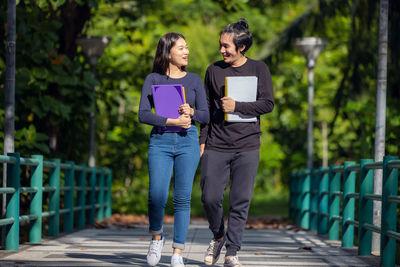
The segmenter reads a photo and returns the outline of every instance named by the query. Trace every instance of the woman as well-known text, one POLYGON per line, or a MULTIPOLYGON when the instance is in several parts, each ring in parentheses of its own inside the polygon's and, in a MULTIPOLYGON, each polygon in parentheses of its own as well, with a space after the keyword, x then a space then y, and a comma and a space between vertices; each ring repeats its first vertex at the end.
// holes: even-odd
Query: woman
POLYGON ((184 36, 178 33, 167 33, 159 40, 153 66, 153 72, 147 76, 142 89, 139 111, 139 121, 154 126, 151 132, 148 156, 149 178, 150 178, 148 207, 149 221, 149 230, 152 236, 147 257, 148 264, 154 266, 159 262, 163 245, 165 241, 162 224, 172 171, 174 171, 173 201, 174 205, 174 224, 173 253, 171 260, 171 267, 184 267, 182 254, 185 244, 190 218, 190 207, 191 193, 194 176, 199 162, 200 153, 197 129, 194 122, 207 123, 209 119, 208 107, 204 88, 200 76, 186 71, 189 51, 184 36), (159 116, 151 111, 153 106, 152 91, 152 85, 160 85, 163 84, 181 84, 185 89, 186 104, 179 106, 179 118, 167 118, 159 116), (182 130, 175 132, 165 131, 167 126, 177 126, 182 130))

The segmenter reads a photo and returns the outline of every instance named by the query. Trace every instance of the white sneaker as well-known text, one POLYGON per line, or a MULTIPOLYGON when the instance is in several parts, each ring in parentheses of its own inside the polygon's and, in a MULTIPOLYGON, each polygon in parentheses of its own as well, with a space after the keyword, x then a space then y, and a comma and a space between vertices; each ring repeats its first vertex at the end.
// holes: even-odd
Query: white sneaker
POLYGON ((171 267, 185 267, 185 264, 184 266, 182 255, 177 253, 174 253, 171 258, 171 267))
POLYGON ((151 240, 149 248, 147 255, 147 262, 150 266, 154 266, 158 264, 160 260, 161 256, 162 249, 165 241, 164 235, 162 235, 162 239, 160 240, 151 240))

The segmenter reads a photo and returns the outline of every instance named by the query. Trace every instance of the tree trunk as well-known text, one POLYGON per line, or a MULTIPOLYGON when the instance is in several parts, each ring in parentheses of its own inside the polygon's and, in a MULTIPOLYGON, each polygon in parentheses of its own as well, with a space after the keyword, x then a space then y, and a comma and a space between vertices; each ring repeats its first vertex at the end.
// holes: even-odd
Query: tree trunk
POLYGON ((61 7, 61 13, 62 27, 59 32, 60 42, 60 48, 59 53, 67 55, 71 59, 75 58, 76 52, 76 40, 81 34, 86 22, 90 19, 90 9, 87 4, 81 5, 78 4, 74 1, 67 1, 67 3, 61 7))
MULTIPOLYGON (((58 52, 62 55, 67 55, 69 59, 73 60, 76 54, 76 40, 81 34, 86 22, 90 19, 90 9, 88 4, 80 5, 73 1, 67 1, 61 8, 61 20, 62 26, 59 32, 59 37, 60 47, 58 52)), ((60 131, 61 127, 58 125, 51 125, 49 117, 46 123, 46 133, 50 138, 49 142, 49 146, 52 152, 57 152, 58 146, 58 138, 60 131)), ((59 93, 58 88, 53 88, 51 95, 58 99, 64 99, 59 93)))

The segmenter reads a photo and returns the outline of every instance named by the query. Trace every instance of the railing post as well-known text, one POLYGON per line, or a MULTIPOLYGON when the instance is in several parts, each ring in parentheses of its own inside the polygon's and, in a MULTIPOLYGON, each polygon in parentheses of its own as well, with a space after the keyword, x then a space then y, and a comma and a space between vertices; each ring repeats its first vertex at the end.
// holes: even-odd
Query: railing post
POLYGON ((328 200, 329 178, 329 174, 325 172, 326 168, 320 168, 319 171, 319 199, 318 226, 318 233, 319 235, 323 235, 327 233, 327 227, 328 219, 327 221, 328 211, 328 200))
POLYGON ((315 173, 316 170, 312 169, 310 171, 310 223, 309 230, 317 230, 318 218, 318 181, 318 174, 315 173))
POLYGON ((367 255, 371 254, 371 244, 372 232, 364 228, 365 224, 373 224, 373 218, 372 220, 373 210, 373 205, 372 201, 365 198, 365 194, 373 194, 373 170, 367 170, 365 165, 374 161, 371 159, 361 159, 360 164, 360 170, 359 193, 359 223, 358 236, 359 240, 358 253, 360 255, 367 255))
POLYGON ((49 217, 49 236, 58 236, 59 232, 60 219, 60 215, 59 211, 60 207, 60 159, 52 159, 51 162, 57 165, 56 166, 55 168, 51 168, 49 186, 55 188, 55 190, 50 195, 50 199, 49 208, 50 212, 51 212, 55 213, 49 217))
POLYGON ((105 205, 104 196, 104 189, 105 183, 104 178, 105 180, 104 173, 105 175, 104 170, 103 168, 100 169, 99 182, 99 188, 100 190, 98 196, 98 202, 100 206, 96 214, 96 219, 101 222, 104 220, 104 209, 105 205))
POLYGON ((19 246, 19 218, 20 196, 20 153, 8 153, 7 155, 16 159, 15 164, 7 163, 7 187, 11 187, 15 189, 15 192, 11 195, 7 195, 7 204, 6 217, 14 219, 14 223, 7 227, 6 242, 5 249, 14 251, 18 250, 19 246))
POLYGON ((398 156, 385 156, 383 160, 383 175, 382 198, 382 206, 381 229, 381 266, 387 267, 395 266, 396 250, 396 240, 388 237, 387 232, 390 231, 396 232, 397 209, 397 205, 393 202, 389 202, 388 199, 391 196, 397 196, 398 192, 398 170, 397 168, 390 170, 387 166, 389 161, 398 159, 398 156))
POLYGON ((300 225, 302 228, 309 229, 310 215, 310 193, 311 189, 310 186, 311 182, 310 180, 311 170, 308 169, 303 173, 302 178, 302 184, 301 197, 302 201, 301 210, 301 220, 300 225))
POLYGON ((105 212, 105 216, 106 218, 110 218, 112 214, 112 170, 110 169, 108 170, 107 181, 107 187, 108 189, 106 194, 106 198, 107 206, 105 212))
POLYGON ((88 219, 89 224, 93 225, 95 222, 95 216, 96 206, 95 208, 96 202, 96 171, 97 173, 96 167, 91 167, 90 185, 91 189, 90 194, 90 202, 91 208, 89 214, 89 221, 88 219))
POLYGON ((340 215, 340 198, 339 196, 335 196, 334 193, 340 191, 340 173, 334 172, 334 168, 338 166, 336 165, 330 165, 329 176, 329 213, 328 228, 328 232, 329 240, 339 240, 339 221, 338 221, 333 218, 340 215))
POLYGON ((36 188, 37 192, 33 194, 32 199, 30 205, 30 215, 35 215, 38 217, 32 223, 30 229, 30 235, 29 239, 31 243, 37 243, 41 241, 42 227, 42 219, 43 187, 43 155, 33 155, 32 158, 38 160, 39 164, 37 166, 33 166, 32 168, 31 183, 31 187, 36 188))
POLYGON ((355 193, 355 185, 356 179, 354 171, 350 171, 348 168, 355 165, 355 162, 346 161, 344 164, 343 179, 343 204, 342 227, 342 247, 348 248, 352 248, 354 243, 354 225, 347 223, 347 220, 355 221, 354 220, 355 201, 354 197, 350 197, 347 195, 355 193))
POLYGON ((69 189, 64 192, 64 208, 70 210, 64 214, 63 230, 66 232, 70 232, 73 231, 74 225, 74 174, 75 172, 74 167, 74 163, 72 162, 66 162, 66 164, 70 166, 69 167, 65 172, 65 186, 69 188, 69 189))
POLYGON ((290 175, 290 191, 289 210, 289 216, 291 220, 295 223, 296 221, 296 186, 295 179, 297 178, 295 172, 291 172, 290 175))
POLYGON ((293 195, 292 178, 293 180, 292 172, 290 172, 289 175, 289 205, 288 203, 289 209, 289 219, 292 219, 292 205, 293 197, 292 193, 293 195))
POLYGON ((302 186, 303 176, 303 172, 298 171, 297 173, 296 171, 296 221, 295 221, 297 225, 300 225, 301 221, 302 213, 301 215, 302 205, 302 186))
POLYGON ((82 163, 80 166, 82 170, 79 172, 78 177, 78 182, 77 180, 78 185, 81 189, 77 194, 77 205, 81 207, 81 209, 77 214, 77 228, 80 229, 84 228, 85 226, 86 202, 85 204, 86 188, 86 166, 82 163))

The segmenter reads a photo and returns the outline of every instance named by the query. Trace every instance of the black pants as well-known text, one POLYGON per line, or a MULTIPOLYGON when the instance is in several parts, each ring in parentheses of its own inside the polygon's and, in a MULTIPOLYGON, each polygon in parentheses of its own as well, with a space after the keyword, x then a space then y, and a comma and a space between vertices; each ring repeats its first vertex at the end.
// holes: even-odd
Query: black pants
POLYGON ((209 223, 209 227, 216 239, 220 238, 225 235, 227 252, 225 256, 234 256, 241 246, 243 233, 247 219, 251 199, 253 192, 254 184, 259 162, 259 149, 255 150, 243 152, 222 152, 206 149, 201 159, 201 177, 202 199, 207 219, 209 223), (226 233, 224 227, 224 220, 222 203, 226 189, 229 183, 230 177, 230 207, 228 221, 228 227, 226 233))

